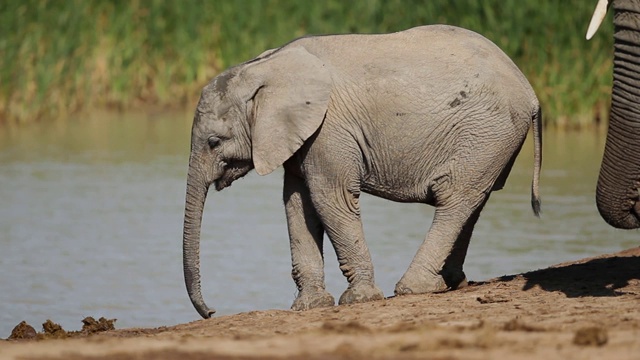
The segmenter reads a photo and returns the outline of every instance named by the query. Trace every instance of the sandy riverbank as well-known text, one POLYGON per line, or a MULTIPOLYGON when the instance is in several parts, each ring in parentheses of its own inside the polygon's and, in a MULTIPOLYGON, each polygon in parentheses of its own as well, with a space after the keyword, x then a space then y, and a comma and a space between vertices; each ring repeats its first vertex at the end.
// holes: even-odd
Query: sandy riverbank
POLYGON ((493 358, 526 359, 640 359, 640 247, 616 253, 559 265, 528 273, 473 283, 468 288, 441 294, 407 296, 369 303, 297 312, 278 310, 249 312, 169 327, 118 329, 64 339, 8 341, 0 342, 0 358, 5 359, 252 359, 488 359, 493 358))

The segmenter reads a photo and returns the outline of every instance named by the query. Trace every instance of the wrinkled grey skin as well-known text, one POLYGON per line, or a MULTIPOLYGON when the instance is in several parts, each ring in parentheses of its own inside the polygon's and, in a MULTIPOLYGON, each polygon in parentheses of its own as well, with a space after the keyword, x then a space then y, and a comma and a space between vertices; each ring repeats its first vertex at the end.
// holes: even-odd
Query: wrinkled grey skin
POLYGON ((399 202, 421 202, 437 207, 430 231, 395 290, 397 295, 445 291, 466 285, 463 265, 472 230, 491 191, 502 188, 529 129, 533 124, 535 157, 532 205, 536 214, 539 210, 538 182, 541 159, 540 105, 529 83, 509 58, 490 41, 473 32, 449 26, 427 26, 387 35, 349 35, 305 37, 230 69, 213 79, 202 91, 193 124, 184 224, 184 271, 188 293, 197 311, 206 319, 214 312, 204 304, 200 289, 199 256, 200 226, 204 202, 210 184, 220 191, 255 168, 262 176, 283 165, 285 170, 283 195, 289 232, 294 279, 299 292, 291 308, 297 310, 334 305, 334 298, 324 288, 323 234, 327 233, 349 286, 339 299, 340 304, 383 299, 383 294, 375 284, 373 267, 361 224, 359 200, 361 191, 399 202))
POLYGON ((614 0, 613 7, 615 12, 614 21, 615 26, 614 73, 609 126, 603 159, 596 191, 596 201, 599 212, 605 221, 614 227, 628 229, 640 228, 640 198, 638 192, 640 185, 640 109, 638 105, 640 101, 640 1, 614 0))

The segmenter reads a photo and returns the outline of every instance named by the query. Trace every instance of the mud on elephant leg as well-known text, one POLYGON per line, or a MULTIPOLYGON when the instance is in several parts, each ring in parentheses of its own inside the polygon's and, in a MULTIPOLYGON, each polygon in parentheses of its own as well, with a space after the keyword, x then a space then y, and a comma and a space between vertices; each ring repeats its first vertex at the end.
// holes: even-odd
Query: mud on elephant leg
POLYGON ((399 295, 441 292, 468 286, 467 280, 463 270, 463 266, 473 229, 481 211, 488 199, 487 195, 478 205, 470 207, 466 204, 452 207, 440 207, 436 209, 432 225, 424 242, 421 246, 407 271, 396 285, 395 294, 399 295))
POLYGON ((331 307, 335 305, 335 298, 328 292, 324 289, 317 289, 313 290, 308 290, 300 291, 298 295, 291 306, 291 310, 297 311, 301 311, 324 307, 331 307))
POLYGON ((283 194, 290 240, 292 263, 292 276, 299 292, 291 307, 292 310, 307 310, 319 307, 329 307, 335 305, 335 299, 325 288, 324 276, 323 241, 324 229, 312 205, 308 189, 301 178, 296 177, 289 172, 285 171, 284 189, 283 194))
POLYGON ((340 226, 345 226, 354 229, 358 229, 359 235, 355 235, 355 241, 351 241, 350 237, 346 237, 334 232, 329 232, 331 240, 336 252, 342 273, 346 277, 349 284, 347 289, 343 293, 338 301, 339 305, 380 300, 384 298, 383 292, 375 285, 373 266, 368 248, 364 240, 362 231, 362 227, 358 217, 358 221, 352 220, 353 224, 344 223, 340 223, 340 226))
POLYGON ((339 300, 340 305, 346 304, 359 303, 384 299, 384 296, 381 290, 374 284, 368 284, 359 283, 355 284, 352 284, 344 291, 339 300))
POLYGON ((383 292, 375 285, 373 266, 368 248, 364 240, 362 233, 362 225, 358 222, 358 228, 361 235, 351 244, 349 237, 345 238, 334 233, 333 235, 332 242, 338 256, 338 260, 342 273, 346 277, 349 284, 348 288, 344 291, 339 300, 339 305, 380 300, 384 298, 383 292))

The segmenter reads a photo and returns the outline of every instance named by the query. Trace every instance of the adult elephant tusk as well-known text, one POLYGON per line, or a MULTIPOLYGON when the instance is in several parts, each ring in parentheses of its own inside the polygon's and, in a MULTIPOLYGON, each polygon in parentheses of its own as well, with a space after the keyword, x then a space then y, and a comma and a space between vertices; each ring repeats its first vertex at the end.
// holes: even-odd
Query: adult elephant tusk
POLYGON ((587 31, 586 38, 588 40, 590 40, 596 32, 601 24, 606 14, 608 5, 608 0, 599 0, 594 11, 592 18, 587 31))

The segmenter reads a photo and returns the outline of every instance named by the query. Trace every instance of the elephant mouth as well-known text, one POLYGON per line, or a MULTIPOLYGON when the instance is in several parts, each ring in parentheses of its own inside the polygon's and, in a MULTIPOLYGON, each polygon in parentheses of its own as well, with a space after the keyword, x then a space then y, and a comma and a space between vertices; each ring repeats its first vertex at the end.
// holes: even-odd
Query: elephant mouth
POLYGON ((637 187, 633 193, 634 193, 635 197, 633 202, 633 206, 631 207, 630 211, 639 223, 640 221, 640 187, 637 187))
POLYGON ((234 160, 227 163, 223 165, 223 171, 222 175, 218 179, 214 180, 214 185, 216 190, 219 191, 230 186, 236 180, 246 175, 249 171, 253 169, 253 162, 249 160, 234 160))

